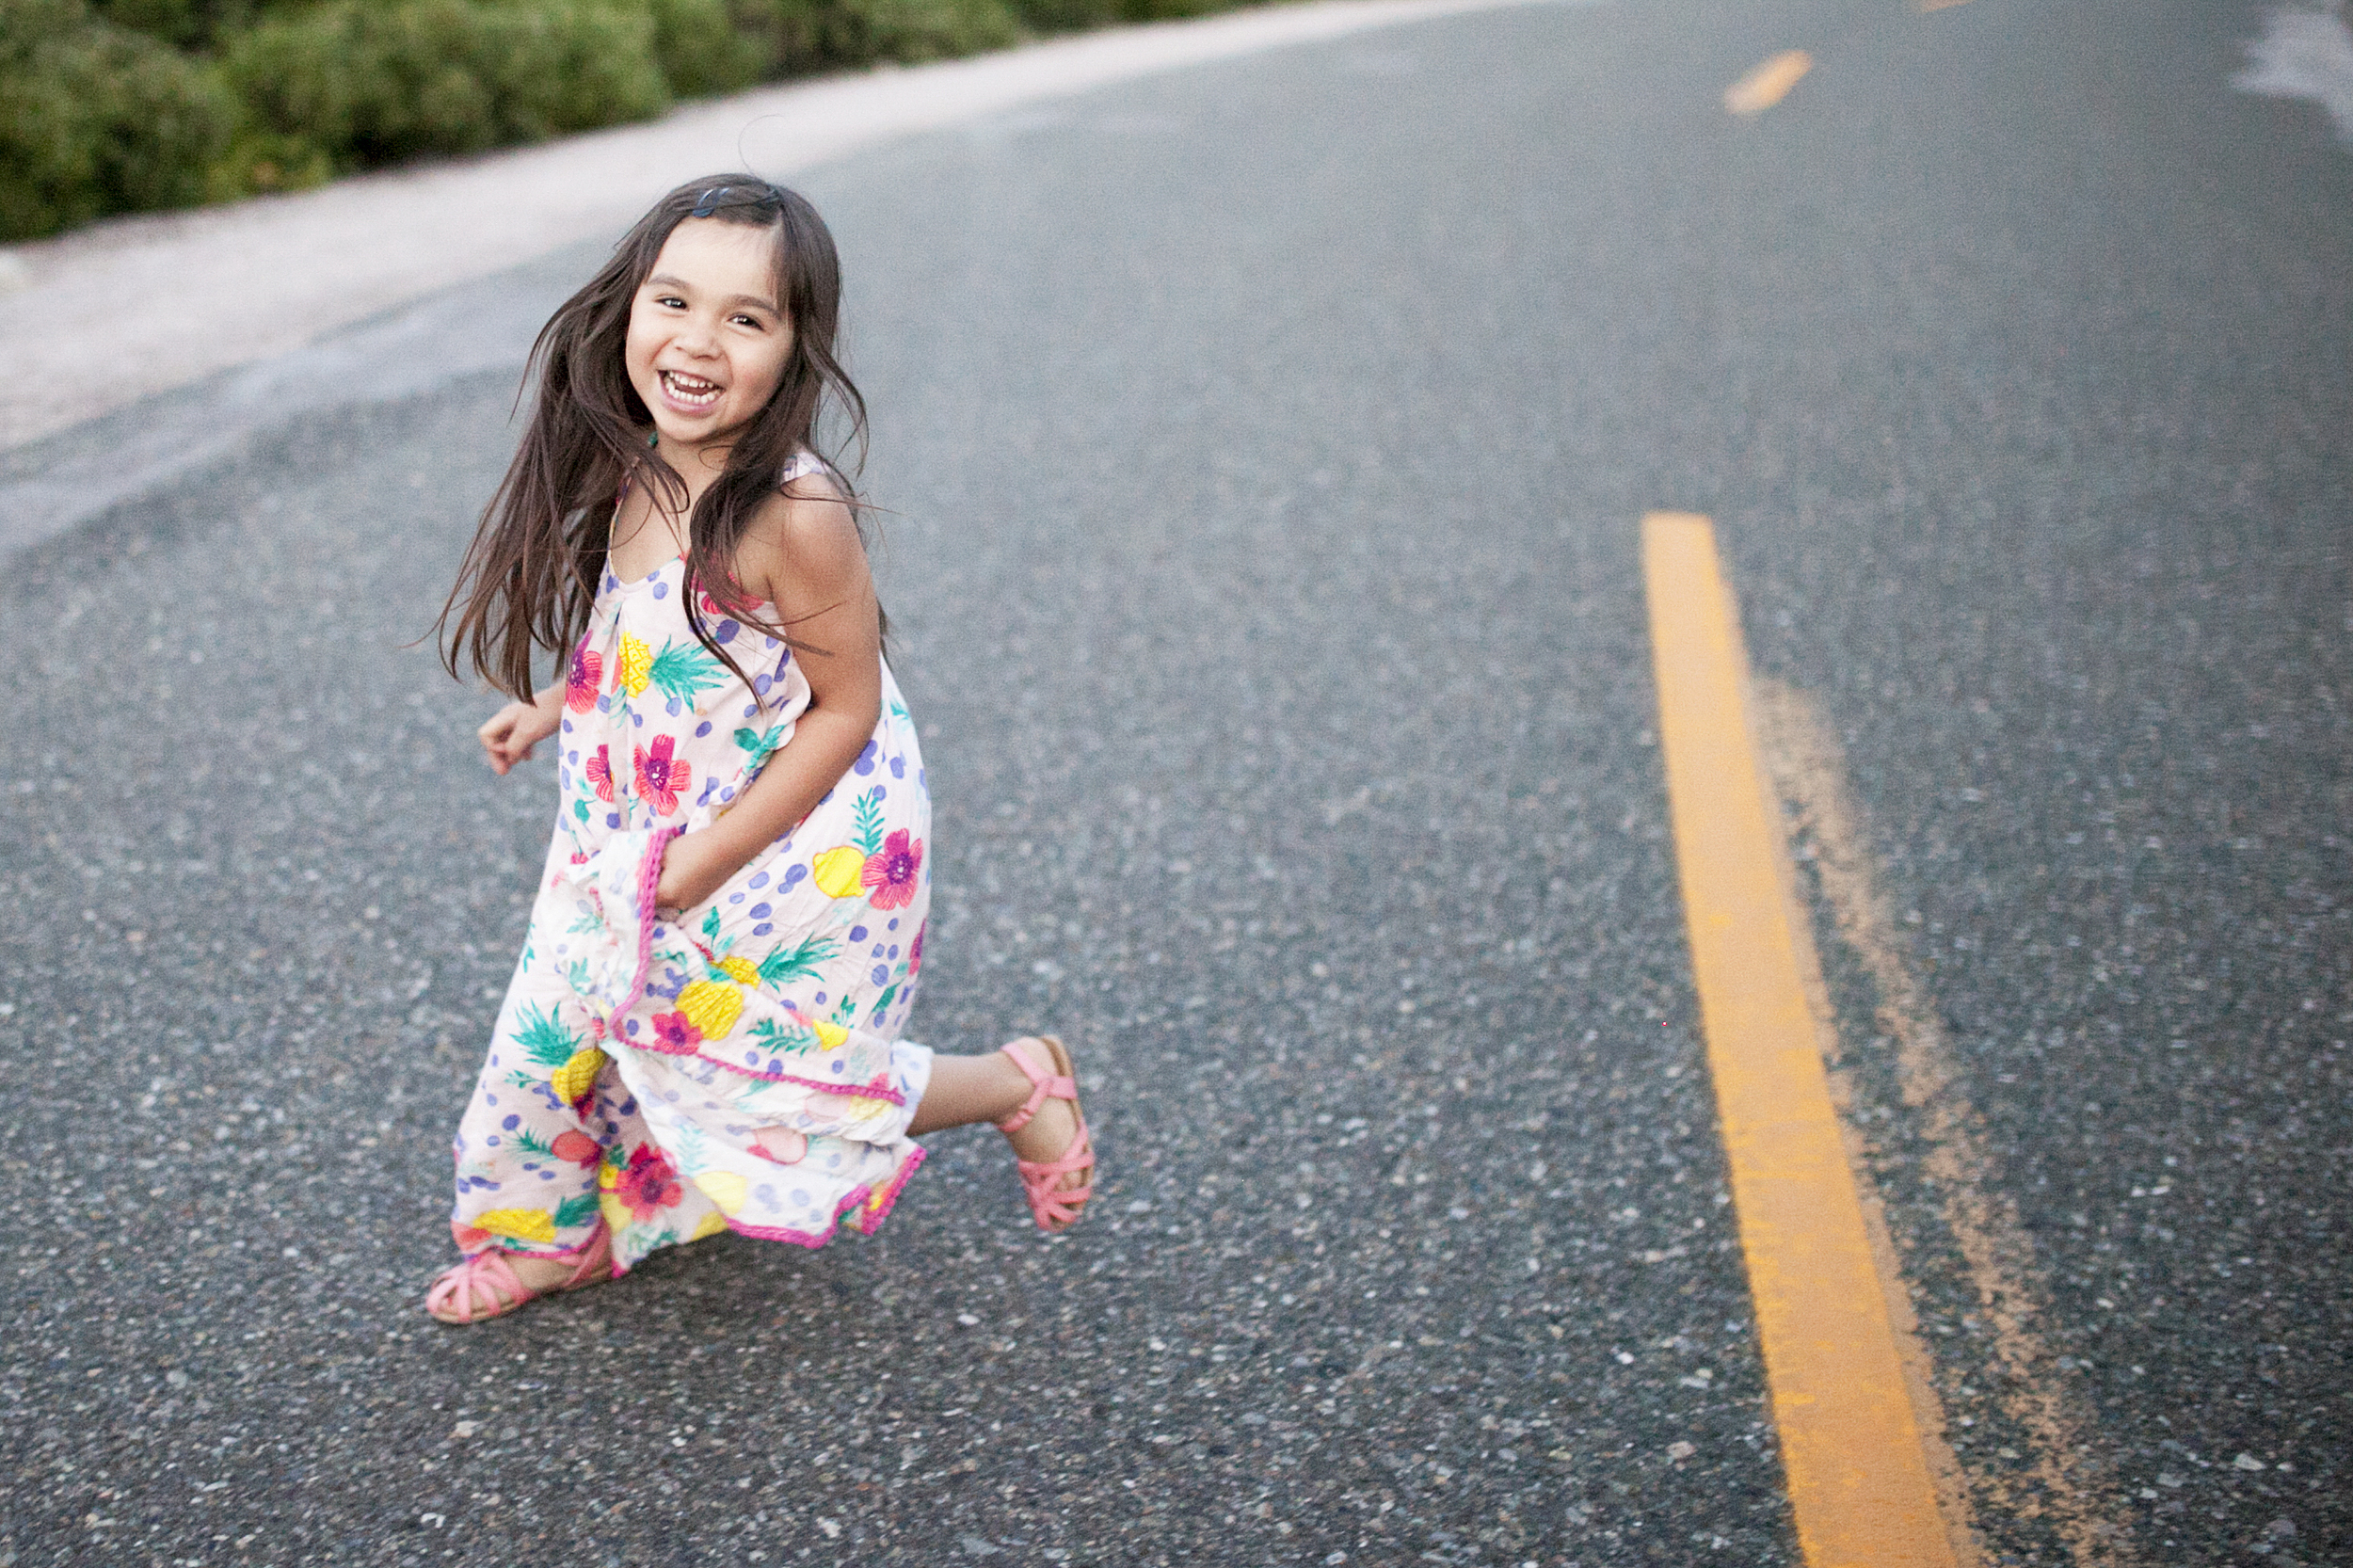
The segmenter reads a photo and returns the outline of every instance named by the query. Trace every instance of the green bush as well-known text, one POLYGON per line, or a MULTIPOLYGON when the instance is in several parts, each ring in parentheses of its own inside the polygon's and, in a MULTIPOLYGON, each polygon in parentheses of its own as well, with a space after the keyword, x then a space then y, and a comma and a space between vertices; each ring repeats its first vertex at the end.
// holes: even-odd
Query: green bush
POLYGON ((233 33, 250 23, 259 8, 251 0, 90 0, 91 8, 103 20, 129 30, 139 32, 177 49, 206 50, 220 37, 233 33))
POLYGON ((918 62, 1003 47, 1028 34, 1220 10, 1237 0, 0 0, 0 240, 32 237, 110 213, 167 207, 317 184, 338 173, 424 156, 467 153, 652 116, 678 97, 724 93, 773 79, 885 61, 918 62))
POLYGON ((763 75, 774 78, 888 60, 910 63, 975 53, 1018 41, 1022 25, 1003 0, 733 0, 728 9, 739 31, 760 42, 764 62, 763 75))
POLYGON ((769 72, 769 58, 761 41, 737 26, 726 0, 651 0, 654 56, 670 90, 681 98, 728 93, 756 85, 769 72))
POLYGON ((152 40, 93 18, 80 0, 0 0, 0 239, 25 239, 110 213, 190 204, 212 195, 208 171, 229 142, 239 117, 235 102, 212 71, 152 40))
POLYGON ((257 131, 317 151, 341 169, 385 164, 425 154, 465 153, 649 116, 669 104, 669 90, 652 54, 653 17, 645 9, 553 0, 473 3, 470 0, 338 0, 312 9, 265 20, 232 41, 222 62, 257 131))

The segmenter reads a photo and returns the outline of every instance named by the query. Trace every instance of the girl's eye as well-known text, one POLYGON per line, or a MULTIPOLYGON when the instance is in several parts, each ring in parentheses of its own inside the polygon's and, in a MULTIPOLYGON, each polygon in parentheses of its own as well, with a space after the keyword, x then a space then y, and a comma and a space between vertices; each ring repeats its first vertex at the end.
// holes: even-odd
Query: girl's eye
POLYGON ((744 314, 739 314, 732 318, 737 324, 759 329, 764 329, 765 324, 759 318, 744 314))

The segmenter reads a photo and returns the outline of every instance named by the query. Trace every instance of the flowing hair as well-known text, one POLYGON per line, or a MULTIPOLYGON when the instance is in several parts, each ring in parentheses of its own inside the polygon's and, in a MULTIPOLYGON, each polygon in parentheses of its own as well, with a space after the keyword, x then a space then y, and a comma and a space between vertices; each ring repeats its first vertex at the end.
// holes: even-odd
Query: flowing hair
POLYGON ((745 174, 720 174, 682 184, 662 199, 617 244, 609 262, 553 314, 536 341, 523 381, 536 384, 524 438, 483 517, 435 628, 445 666, 456 677, 463 664, 510 696, 529 700, 537 649, 567 655, 585 632, 607 558, 618 498, 628 486, 645 484, 675 512, 689 495, 685 480, 646 441, 652 416, 628 378, 624 352, 632 301, 674 229, 690 216, 768 230, 773 234, 776 296, 792 330, 792 348, 772 398, 734 436, 722 471, 695 504, 688 528, 684 607, 696 639, 742 680, 744 673, 712 634, 699 600, 790 643, 785 626, 766 621, 732 571, 738 544, 795 456, 809 451, 864 527, 864 509, 839 461, 816 449, 816 426, 829 407, 839 409, 862 464, 867 431, 864 401, 836 357, 840 295, 840 263, 832 236, 812 205, 797 193, 745 174))

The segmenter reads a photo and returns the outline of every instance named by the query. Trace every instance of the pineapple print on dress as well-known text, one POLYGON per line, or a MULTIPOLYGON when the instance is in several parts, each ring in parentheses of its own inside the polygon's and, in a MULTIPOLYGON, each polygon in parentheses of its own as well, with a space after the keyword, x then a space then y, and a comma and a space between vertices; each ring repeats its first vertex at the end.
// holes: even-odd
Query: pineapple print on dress
POLYGON ((694 832, 725 814, 793 731, 810 696, 785 644, 705 605, 706 626, 744 673, 739 677, 699 643, 684 611, 693 592, 676 560, 632 584, 605 573, 586 632, 564 669, 558 824, 520 965, 459 1136, 456 1224, 462 1244, 566 1256, 609 1226, 616 1268, 722 1225, 760 1237, 821 1245, 843 1220, 865 1231, 879 1224, 921 1155, 904 1128, 929 1074, 929 1052, 904 1040, 929 890, 930 807, 915 726, 887 665, 882 715, 854 768, 802 822, 696 908, 637 923, 602 907, 631 878, 597 875, 604 850, 660 829, 694 832), (578 988, 614 973, 645 977, 634 1002, 578 988))
MULTIPOLYGON (((530 1065, 545 1069, 545 1078, 557 1098, 578 1113, 584 1113, 593 1095, 597 1080, 610 1057, 579 1032, 563 1026, 552 1008, 525 1007, 512 1038, 530 1065)), ((519 1087, 528 1087, 536 1080, 530 1073, 518 1068, 510 1080, 519 1087)))

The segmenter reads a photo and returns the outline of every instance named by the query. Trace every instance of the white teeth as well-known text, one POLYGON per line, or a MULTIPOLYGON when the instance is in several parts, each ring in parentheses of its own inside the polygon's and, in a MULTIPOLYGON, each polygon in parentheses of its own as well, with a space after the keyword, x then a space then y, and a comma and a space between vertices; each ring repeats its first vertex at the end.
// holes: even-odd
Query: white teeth
POLYGON ((661 377, 667 391, 680 401, 689 403, 708 403, 715 401, 721 390, 717 385, 701 378, 673 372, 662 372, 661 377))

